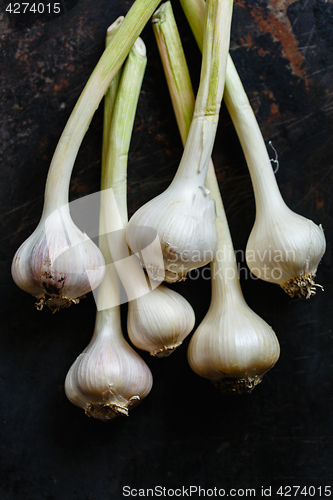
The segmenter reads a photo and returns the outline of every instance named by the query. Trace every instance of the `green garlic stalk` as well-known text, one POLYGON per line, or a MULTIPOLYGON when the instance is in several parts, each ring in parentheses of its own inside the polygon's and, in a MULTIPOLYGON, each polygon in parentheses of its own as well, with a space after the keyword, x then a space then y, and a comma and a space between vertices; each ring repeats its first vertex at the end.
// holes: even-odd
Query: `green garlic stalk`
MULTIPOLYGON (((211 198, 215 200, 217 216, 218 250, 211 264, 212 296, 209 310, 189 342, 188 355, 189 364, 197 374, 210 380, 220 387, 223 392, 241 393, 250 392, 261 380, 263 375, 276 363, 280 351, 278 341, 272 329, 265 321, 252 311, 246 303, 241 290, 235 256, 229 228, 212 162, 210 161, 207 177, 206 185, 210 192, 211 198)), ((191 114, 190 105, 183 108, 182 103, 194 103, 194 96, 184 55, 180 43, 172 44, 178 33, 170 2, 163 5, 163 21, 155 31, 162 61, 182 140, 185 144, 189 128, 187 119, 191 114)))

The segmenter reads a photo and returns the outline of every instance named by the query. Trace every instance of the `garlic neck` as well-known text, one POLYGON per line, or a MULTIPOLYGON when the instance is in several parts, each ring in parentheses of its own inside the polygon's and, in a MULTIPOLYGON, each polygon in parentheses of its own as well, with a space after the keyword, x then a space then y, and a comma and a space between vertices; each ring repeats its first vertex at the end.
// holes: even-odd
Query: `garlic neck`
POLYGON ((118 342, 123 340, 123 336, 121 328, 121 324, 120 307, 116 306, 111 308, 102 310, 98 310, 96 313, 95 328, 93 334, 91 342, 93 342, 102 337, 111 338, 118 341, 118 342))
POLYGON ((236 300, 244 301, 238 275, 238 270, 232 242, 226 218, 222 219, 219 215, 216 221, 219 245, 217 252, 211 264, 212 294, 212 304, 217 304, 220 308, 221 302, 221 298, 223 298, 223 303, 227 305, 236 300))
POLYGON ((207 120, 207 113, 203 110, 199 112, 195 111, 183 154, 179 167, 173 180, 170 187, 176 185, 182 186, 183 191, 185 185, 187 189, 195 189, 199 186, 205 186, 207 171, 213 147, 218 119, 218 111, 207 120))
POLYGON ((232 240, 227 219, 222 200, 212 161, 210 159, 206 184, 211 196, 215 201, 216 212, 217 216, 216 220, 216 224, 218 240, 218 248, 211 265, 212 293, 212 303, 221 303, 221 296, 226 301, 235 297, 239 299, 244 300, 239 280, 237 264, 232 240))
POLYGON ((250 173, 254 191, 257 211, 267 210, 269 206, 273 210, 275 210, 284 203, 277 184, 276 180, 262 135, 257 121, 233 62, 229 54, 227 63, 226 80, 224 99, 239 138, 250 173))

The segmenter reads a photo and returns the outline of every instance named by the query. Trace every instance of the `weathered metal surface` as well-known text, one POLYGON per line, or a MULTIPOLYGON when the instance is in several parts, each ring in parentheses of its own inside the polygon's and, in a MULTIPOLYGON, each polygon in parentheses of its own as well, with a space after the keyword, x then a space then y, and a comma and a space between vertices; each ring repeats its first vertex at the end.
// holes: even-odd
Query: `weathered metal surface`
MULTIPOLYGON (((276 176, 284 198, 291 208, 323 225, 329 245, 318 272, 318 280, 326 290, 310 300, 290 299, 276 287, 250 278, 242 253, 255 218, 252 188, 240 146, 226 110, 223 106, 213 155, 239 261, 242 286, 249 305, 275 329, 281 345, 281 360, 248 398, 222 397, 211 384, 193 374, 186 363, 186 344, 168 358, 161 360, 142 354, 154 373, 154 387, 150 396, 126 419, 107 425, 88 419, 81 410, 71 405, 65 397, 63 385, 68 368, 89 341, 93 330, 95 308, 92 296, 83 303, 52 316, 48 311, 36 312, 33 299, 15 286, 10 275, 10 263, 16 249, 34 229, 41 214, 45 181, 52 154, 73 107, 103 49, 106 28, 119 15, 126 13, 132 2, 83 0, 63 3, 60 16, 9 16, 1 4, 1 117, 0 224, 1 319, 0 382, 2 475, 0 481, 2 499, 87 499, 107 500, 121 497, 124 484, 138 489, 158 485, 172 488, 195 485, 211 488, 256 488, 258 497, 262 486, 305 485, 324 486, 332 483, 332 339, 332 204, 333 2, 321 0, 235 0, 230 50, 260 124, 266 142, 272 141, 281 162, 276 176)), ((177 167, 182 149, 152 31, 148 24, 142 35, 148 49, 148 64, 139 103, 129 158, 128 197, 130 213, 167 187, 177 167)), ((80 150, 73 173, 70 191, 71 200, 99 190, 102 123, 102 109, 98 109, 80 150)), ((201 277, 174 286, 188 298, 196 312, 198 325, 206 313, 210 298, 210 281, 201 277)), ((200 72, 200 55, 178 3, 173 4, 195 86, 200 72)))

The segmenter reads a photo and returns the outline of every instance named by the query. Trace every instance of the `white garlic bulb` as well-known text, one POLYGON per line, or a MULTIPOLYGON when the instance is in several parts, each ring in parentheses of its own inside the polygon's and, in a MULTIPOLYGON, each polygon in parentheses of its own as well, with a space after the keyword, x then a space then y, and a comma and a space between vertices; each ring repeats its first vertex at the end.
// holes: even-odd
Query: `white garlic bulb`
MULTIPOLYGON (((230 40, 230 30, 233 2, 220 2, 208 1, 206 5, 204 46, 200 82, 191 124, 182 158, 175 176, 167 190, 143 206, 133 215, 128 224, 127 241, 132 251, 137 254, 148 245, 142 229, 151 228, 156 230, 159 238, 164 259, 164 269, 160 269, 156 258, 153 255, 150 262, 143 262, 150 277, 157 280, 164 279, 168 282, 183 280, 190 270, 203 266, 211 261, 217 249, 217 236, 215 224, 216 213, 213 201, 209 199, 209 192, 205 187, 208 166, 214 144, 224 86, 226 63, 230 40)), ((153 17, 156 23, 158 13, 153 17)), ((160 10, 161 16, 164 10, 160 10)))
POLYGON ((205 317, 191 338, 188 349, 188 360, 191 367, 197 374, 210 380, 220 387, 223 392, 240 393, 251 392, 256 385, 262 380, 262 376, 277 363, 280 352, 279 342, 272 328, 246 304, 240 285, 237 266, 231 237, 218 186, 212 163, 208 170, 207 183, 216 202, 218 218, 217 225, 219 244, 218 250, 211 264, 212 297, 210 307, 205 317))
POLYGON ((226 104, 241 143, 250 173, 254 191, 256 206, 256 216, 255 223, 249 238, 246 250, 246 261, 253 274, 263 280, 279 284, 291 297, 304 295, 308 298, 315 293, 318 286, 314 281, 318 265, 326 249, 326 242, 322 228, 311 221, 295 213, 288 208, 281 196, 263 138, 258 124, 231 57, 229 56, 227 67, 225 92, 224 96, 226 104))
POLYGON ((152 356, 161 357, 169 356, 176 348, 180 346, 188 334, 192 331, 195 321, 195 315, 192 307, 186 299, 176 292, 162 285, 149 292, 149 293, 129 302, 128 309, 128 318, 127 322, 128 334, 131 341, 136 347, 148 351, 152 356))
MULTIPOLYGON (((261 381, 264 374, 275 365, 279 357, 280 350, 278 341, 272 328, 247 305, 240 291, 232 290, 232 287, 225 286, 225 290, 213 292, 211 306, 204 319, 191 338, 188 350, 188 360, 191 367, 197 374, 214 382, 223 392, 238 393, 251 392, 256 385, 261 381)), ((214 290, 215 283, 218 278, 215 278, 212 285, 214 290)), ((211 265, 213 274, 215 259, 211 265)))
POLYGON ((143 206, 133 215, 128 224, 126 233, 128 245, 134 253, 138 254, 151 243, 150 233, 146 228, 152 228, 157 231, 162 251, 164 268, 160 266, 160 254, 146 253, 143 264, 150 278, 157 281, 164 280, 170 283, 183 280, 191 270, 205 265, 211 261, 217 249, 217 238, 215 222, 216 215, 214 202, 209 199, 209 191, 201 185, 193 187, 184 185, 184 181, 176 179, 166 191, 143 206))
POLYGON ((103 255, 93 241, 76 226, 70 216, 68 206, 64 206, 61 210, 56 210, 48 216, 43 216, 35 231, 20 247, 15 254, 12 264, 12 275, 15 282, 21 289, 31 294, 37 298, 37 308, 41 310, 45 304, 54 312, 61 308, 67 307, 74 303, 78 303, 80 298, 99 285, 104 277, 105 265, 103 255))
POLYGON ((152 386, 152 375, 147 365, 137 353, 131 348, 122 335, 120 319, 119 307, 97 312, 94 334, 88 346, 78 357, 71 367, 66 377, 65 384, 65 391, 68 398, 73 404, 84 409, 86 415, 106 422, 118 416, 128 416, 128 411, 148 395, 152 386))
POLYGON ((249 238, 246 249, 246 259, 251 272, 262 280, 279 284, 292 298, 296 295, 304 295, 308 298, 315 293, 316 287, 321 286, 314 283, 314 279, 316 275, 318 265, 326 249, 326 242, 322 227, 290 210, 281 199, 281 204, 273 209, 259 212, 249 238))

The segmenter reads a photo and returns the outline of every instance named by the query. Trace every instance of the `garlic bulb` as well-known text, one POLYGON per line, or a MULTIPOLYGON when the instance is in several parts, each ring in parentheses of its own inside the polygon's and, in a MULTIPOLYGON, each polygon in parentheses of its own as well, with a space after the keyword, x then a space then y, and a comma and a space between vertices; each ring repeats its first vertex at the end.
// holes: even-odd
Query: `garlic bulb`
POLYGON ((193 309, 186 299, 176 292, 162 285, 149 292, 149 293, 129 302, 128 309, 128 318, 127 322, 128 334, 131 341, 136 347, 148 351, 152 356, 161 357, 169 356, 176 348, 180 346, 188 334, 192 331, 195 321, 195 315, 193 309))
POLYGON ((216 179, 211 165, 207 179, 207 183, 216 200, 218 215, 217 223, 219 238, 219 248, 211 266, 212 292, 211 305, 204 319, 192 336, 188 349, 188 360, 191 367, 197 374, 214 382, 223 392, 240 393, 251 392, 256 385, 261 382, 263 375, 274 366, 279 357, 280 350, 278 341, 272 328, 247 305, 241 290, 235 256, 228 225, 219 193, 216 179))
POLYGON ((148 395, 152 386, 152 375, 147 365, 142 359, 129 345, 124 339, 121 329, 119 306, 106 310, 97 312, 94 334, 89 344, 72 365, 66 377, 65 384, 66 395, 73 404, 84 409, 86 415, 106 422, 118 416, 128 416, 128 411, 135 406, 148 395))
MULTIPOLYGON (((157 259, 152 254, 150 262, 143 262, 150 277, 157 280, 164 279, 168 282, 181 281, 191 269, 202 267, 212 260, 217 248, 217 240, 214 203, 209 198, 209 193, 205 186, 207 170, 215 138, 221 100, 223 92, 226 61, 230 38, 230 28, 233 3, 229 0, 207 0, 204 46, 200 83, 192 122, 182 158, 175 177, 166 191, 140 208, 129 221, 127 233, 127 241, 133 253, 138 253, 147 246, 145 229, 149 227, 155 229, 159 237, 164 259, 164 268, 160 267, 157 259)), ((164 16, 164 11, 159 10, 154 16, 154 21, 159 15, 164 16)))
MULTIPOLYGON (((261 318, 250 309, 240 294, 228 290, 228 293, 214 292, 221 297, 214 296, 209 311, 191 339, 188 350, 188 360, 191 367, 198 375, 213 381, 224 393, 247 393, 252 391, 257 384, 261 382, 263 375, 277 363, 279 355, 279 344, 271 327, 261 318)), ((213 290, 215 285, 213 280, 213 290)))
POLYGON ((37 306, 40 310, 45 303, 54 311, 78 302, 79 298, 100 283, 104 275, 104 260, 98 249, 71 221, 68 211, 68 195, 70 179, 75 160, 82 141, 97 108, 114 76, 121 66, 136 39, 158 5, 159 0, 141 0, 133 5, 122 22, 116 21, 117 32, 102 55, 77 102, 61 136, 50 165, 45 189, 44 206, 42 217, 36 230, 18 250, 12 263, 12 275, 17 285, 38 299, 37 306), (60 221, 60 212, 64 219, 60 221))
POLYGON ((290 297, 304 295, 308 298, 315 293, 317 287, 323 288, 316 284, 314 280, 319 262, 325 251, 326 243, 322 227, 290 210, 281 199, 280 205, 276 207, 270 207, 264 211, 257 212, 257 216, 246 247, 246 259, 251 272, 262 280, 279 284, 290 297))
POLYGON ((79 230, 70 217, 68 206, 64 206, 61 210, 55 211, 48 216, 44 215, 35 231, 21 246, 17 251, 12 262, 12 275, 15 282, 21 289, 35 296, 38 300, 36 306, 40 310, 45 304, 54 312, 61 308, 68 307, 73 303, 78 303, 80 298, 99 285, 104 277, 105 269, 105 264, 103 256, 99 249, 88 236, 79 230))
POLYGON ((270 161, 259 127, 236 70, 229 56, 227 67, 225 95, 225 101, 241 143, 250 173, 254 190, 256 205, 256 216, 255 223, 247 243, 246 256, 247 263, 252 273, 263 280, 279 284, 291 297, 304 295, 308 298, 316 292, 316 285, 314 281, 318 265, 326 249, 326 242, 322 227, 290 210, 282 199, 271 165, 270 161))
POLYGON ((151 279, 159 281, 164 280, 169 283, 184 280, 188 272, 195 268, 204 266, 211 261, 217 250, 217 238, 215 220, 216 216, 214 202, 209 199, 209 191, 201 185, 193 186, 185 183, 181 177, 177 177, 169 187, 160 195, 144 205, 133 215, 128 224, 126 235, 128 244, 132 251, 137 254, 149 246, 151 239, 147 228, 153 228, 157 233, 160 242, 163 258, 163 268, 160 264, 160 254, 148 253, 142 263, 151 279))

